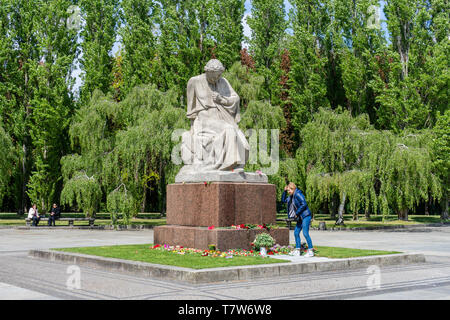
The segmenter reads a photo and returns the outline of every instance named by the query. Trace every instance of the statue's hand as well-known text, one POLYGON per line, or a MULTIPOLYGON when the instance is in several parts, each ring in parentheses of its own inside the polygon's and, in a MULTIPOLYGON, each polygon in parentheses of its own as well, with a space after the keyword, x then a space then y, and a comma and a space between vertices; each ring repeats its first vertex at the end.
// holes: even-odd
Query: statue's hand
POLYGON ((212 96, 213 101, 217 103, 222 105, 226 105, 228 102, 228 100, 218 93, 213 91, 212 96))
POLYGON ((221 98, 220 94, 216 92, 212 92, 212 98, 214 102, 219 103, 220 103, 220 98, 221 98))

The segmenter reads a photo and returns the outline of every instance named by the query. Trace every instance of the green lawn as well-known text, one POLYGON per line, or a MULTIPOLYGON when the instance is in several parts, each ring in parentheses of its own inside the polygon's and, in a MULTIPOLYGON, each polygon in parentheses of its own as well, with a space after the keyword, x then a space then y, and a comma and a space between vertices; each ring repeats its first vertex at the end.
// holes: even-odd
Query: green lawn
MULTIPOLYGON (((250 265, 266 264, 288 262, 287 260, 274 259, 251 256, 234 256, 231 258, 204 256, 200 254, 191 254, 187 253, 182 255, 177 253, 151 249, 152 244, 144 244, 142 245, 125 245, 109 246, 54 249, 54 250, 92 255, 113 258, 145 262, 157 264, 184 267, 196 269, 250 265)), ((316 256, 320 257, 337 258, 346 258, 366 256, 392 254, 401 252, 371 250, 331 247, 316 247, 316 256)))
MULTIPOLYGON (((365 217, 361 217, 357 220, 352 220, 352 215, 344 215, 344 226, 335 226, 335 220, 332 220, 329 215, 324 215, 316 214, 311 224, 312 228, 317 228, 319 226, 319 222, 325 222, 327 229, 336 227, 349 229, 356 228, 366 228, 388 226, 406 226, 422 224, 441 223, 440 215, 432 215, 428 216, 422 215, 409 215, 409 221, 404 221, 398 220, 396 215, 390 215, 385 217, 385 221, 382 220, 382 216, 372 216, 368 221, 365 217)), ((286 218, 286 213, 277 213, 277 219, 281 219, 286 218)), ((287 223, 279 221, 278 220, 277 225, 281 227, 285 227, 287 223)), ((295 222, 291 225, 295 226, 295 222)))
POLYGON ((356 249, 336 247, 319 246, 314 248, 317 249, 316 256, 322 257, 333 258, 349 258, 367 256, 378 255, 397 254, 402 252, 390 251, 375 250, 361 249, 356 249))
POLYGON ((208 256, 203 257, 199 254, 186 254, 182 255, 177 253, 148 249, 153 245, 149 244, 142 245, 124 245, 112 246, 90 247, 55 249, 54 250, 100 256, 105 257, 145 262, 157 264, 183 267, 197 269, 250 265, 269 264, 287 262, 287 260, 272 259, 259 257, 243 256, 235 256, 232 258, 212 257, 208 256))

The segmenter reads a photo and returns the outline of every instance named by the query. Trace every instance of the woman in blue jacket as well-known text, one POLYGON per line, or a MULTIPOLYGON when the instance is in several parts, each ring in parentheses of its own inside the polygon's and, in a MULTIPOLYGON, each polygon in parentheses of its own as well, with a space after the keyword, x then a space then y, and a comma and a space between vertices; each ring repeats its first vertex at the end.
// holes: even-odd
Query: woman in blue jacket
POLYGON ((295 184, 291 182, 285 188, 281 200, 283 203, 287 203, 287 210, 289 218, 294 218, 297 222, 294 232, 295 239, 296 243, 296 248, 293 252, 293 256, 299 256, 301 255, 300 251, 301 245, 300 233, 303 229, 303 234, 307 242, 308 250, 304 257, 310 257, 314 256, 313 245, 309 233, 309 228, 311 220, 311 212, 307 204, 304 196, 301 190, 297 189, 295 184), (287 198, 287 192, 289 195, 287 198))

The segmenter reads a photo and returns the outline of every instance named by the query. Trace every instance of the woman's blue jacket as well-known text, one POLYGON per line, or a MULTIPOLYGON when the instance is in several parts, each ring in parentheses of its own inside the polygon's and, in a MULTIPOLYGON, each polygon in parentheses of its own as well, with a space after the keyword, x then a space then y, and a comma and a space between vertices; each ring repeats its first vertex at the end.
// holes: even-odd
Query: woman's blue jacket
POLYGON ((289 214, 289 207, 291 199, 292 198, 293 198, 295 207, 296 207, 296 213, 297 217, 301 217, 303 219, 311 215, 311 212, 308 206, 305 198, 303 194, 300 190, 296 188, 292 196, 287 196, 287 191, 283 192, 281 201, 284 203, 287 203, 287 211, 289 214))

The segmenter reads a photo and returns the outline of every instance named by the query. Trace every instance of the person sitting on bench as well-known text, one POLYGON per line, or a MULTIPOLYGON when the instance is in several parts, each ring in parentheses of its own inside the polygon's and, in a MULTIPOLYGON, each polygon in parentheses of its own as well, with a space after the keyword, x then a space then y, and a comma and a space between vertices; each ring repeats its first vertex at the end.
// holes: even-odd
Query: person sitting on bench
POLYGON ((50 215, 48 219, 48 226, 55 226, 55 220, 60 218, 60 208, 54 203, 52 208, 50 212, 50 215))
POLYGON ((33 204, 29 211, 28 218, 33 220, 32 226, 37 226, 40 220, 40 217, 37 208, 36 204, 33 204))

